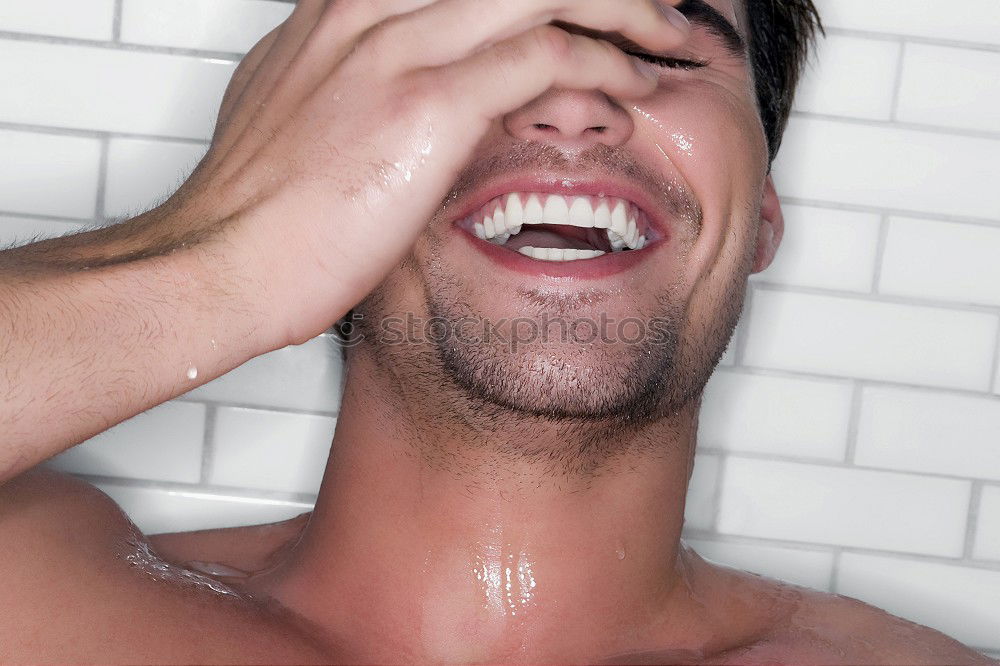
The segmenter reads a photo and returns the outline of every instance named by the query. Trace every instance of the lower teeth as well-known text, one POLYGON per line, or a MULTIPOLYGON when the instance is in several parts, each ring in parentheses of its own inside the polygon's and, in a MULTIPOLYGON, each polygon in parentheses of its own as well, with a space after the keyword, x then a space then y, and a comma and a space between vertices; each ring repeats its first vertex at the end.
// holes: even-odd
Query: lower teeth
POLYGON ((526 246, 517 250, 522 254, 529 257, 540 260, 563 262, 568 261, 573 261, 597 258, 605 254, 605 252, 596 250, 565 249, 553 248, 541 248, 526 246))

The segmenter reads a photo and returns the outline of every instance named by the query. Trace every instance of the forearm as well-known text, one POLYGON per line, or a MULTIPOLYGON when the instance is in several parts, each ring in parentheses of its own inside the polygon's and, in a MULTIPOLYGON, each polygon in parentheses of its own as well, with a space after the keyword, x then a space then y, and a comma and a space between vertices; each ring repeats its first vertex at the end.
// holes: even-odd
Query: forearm
POLYGON ((177 231, 170 238, 148 232, 142 219, 113 230, 102 230, 0 253, 0 482, 116 424, 221 375, 274 345, 259 329, 260 315, 245 294, 251 293, 238 270, 238 261, 219 238, 185 238, 177 231))

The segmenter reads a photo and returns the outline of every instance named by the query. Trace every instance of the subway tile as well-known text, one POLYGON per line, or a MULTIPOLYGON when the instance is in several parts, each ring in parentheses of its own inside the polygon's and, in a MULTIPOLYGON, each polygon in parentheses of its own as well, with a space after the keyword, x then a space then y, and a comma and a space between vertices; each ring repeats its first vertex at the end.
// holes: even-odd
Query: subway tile
POLYGON ((977 559, 1000 561, 1000 486, 992 485, 983 486, 978 512, 976 528, 976 536, 973 551, 973 557, 977 559))
POLYGON ((1000 399, 886 387, 866 387, 863 393, 855 461, 858 465, 977 478, 1000 479, 1000 449, 995 442, 1000 429, 1000 399))
POLYGON ((261 38, 287 18, 294 7, 292 3, 261 0, 172 0, 168 3, 161 0, 124 0, 122 18, 122 42, 229 52, 246 52, 261 38))
POLYGON ((107 184, 104 204, 106 217, 130 217, 160 204, 184 182, 207 151, 206 144, 132 139, 111 139, 109 146, 107 184))
POLYGON ((891 218, 879 286, 880 293, 950 301, 967 304, 1000 305, 1000 228, 991 226, 954 223, 905 218, 891 218))
POLYGON ((827 27, 873 32, 880 32, 923 37, 985 43, 1000 44, 1000 5, 994 0, 963 0, 958 11, 943 10, 941 3, 935 0, 907 0, 900 2, 861 0, 817 0, 816 5, 827 27))
MULTIPOLYGON (((95 215, 100 163, 100 142, 95 139, 52 135, 48 134, 0 130, 0 204, 0 209, 12 213, 29 213, 59 217, 91 219, 95 215)), ((5 104, 0 100, 0 109, 5 104)))
POLYGON ((220 408, 216 416, 214 436, 214 453, 210 480, 211 484, 255 489, 317 494, 330 450, 336 422, 336 418, 236 408, 220 408))
POLYGON ((23 245, 40 240, 57 237, 77 232, 86 227, 84 223, 59 220, 50 220, 10 216, 0 216, 0 249, 16 245, 23 245))
POLYGON ((786 229, 774 262, 763 272, 754 276, 753 281, 836 290, 870 292, 874 278, 880 229, 880 215, 786 204, 783 207, 786 229))
POLYGON ((971 490, 969 482, 934 477, 837 467, 730 457, 724 469, 718 531, 726 534, 956 557, 962 554, 965 535, 966 514, 971 490))
POLYGON ((750 366, 950 388, 988 390, 998 326, 997 316, 992 314, 758 289, 753 298, 744 364, 750 366))
POLYGON ((0 78, 5 90, 0 106, 0 121, 69 128, 206 140, 210 138, 224 91, 236 65, 230 61, 124 50, 21 41, 0 40, 0 78))
POLYGON ((311 503, 256 498, 234 494, 230 495, 184 490, 171 490, 110 483, 94 484, 116 501, 143 533, 148 534, 209 529, 261 524, 283 521, 312 510, 311 503))
POLYGON ((842 460, 845 454, 853 388, 848 382, 755 375, 721 370, 715 373, 706 387, 699 422, 698 445, 740 452, 752 452, 836 460, 842 460))
POLYGON ((842 554, 839 565, 836 592, 859 599, 897 615, 938 630, 968 645, 991 649, 1000 648, 1000 614, 997 609, 1000 598, 1000 571, 974 568, 902 557, 895 557, 847 552, 842 554))
POLYGON ((759 544, 737 543, 714 540, 684 538, 684 542, 704 558, 723 565, 786 581, 814 589, 829 591, 834 559, 833 552, 759 544))
POLYGON ((200 478, 206 411, 205 405, 168 402, 135 417, 51 459, 48 464, 57 470, 74 473, 164 481, 197 483, 200 478))
POLYGON ((114 8, 115 0, 4 0, 0 5, 0 30, 7 32, 17 32, 96 40, 111 40, 113 36, 114 8))
POLYGON ((716 492, 719 480, 720 460, 718 456, 709 454, 697 454, 691 480, 689 484, 685 508, 685 527, 702 530, 710 530, 714 528, 716 509, 716 492))
POLYGON ((796 117, 791 120, 781 151, 775 163, 774 175, 778 190, 783 196, 816 201, 825 201, 944 215, 1000 219, 1000 188, 996 187, 993 165, 1000 150, 1000 140, 979 138, 856 123, 796 117))
POLYGON ((890 120, 901 46, 899 42, 837 35, 829 35, 818 40, 816 53, 796 94, 795 109, 805 112, 880 120, 890 120))
POLYGON ((299 346, 290 346, 253 359, 235 370, 185 395, 188 399, 206 400, 277 409, 294 409, 332 413, 339 411, 342 364, 342 349, 330 336, 322 336, 299 346))
POLYGON ((898 105, 897 120, 901 121, 983 131, 1000 132, 1000 53, 987 51, 916 44, 908 44, 906 48, 898 105))

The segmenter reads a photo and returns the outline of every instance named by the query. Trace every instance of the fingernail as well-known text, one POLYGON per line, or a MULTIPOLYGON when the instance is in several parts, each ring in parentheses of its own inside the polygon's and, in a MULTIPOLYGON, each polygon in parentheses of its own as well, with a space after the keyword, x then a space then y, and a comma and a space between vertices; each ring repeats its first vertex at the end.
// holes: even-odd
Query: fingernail
POLYGON ((632 63, 636 70, 644 77, 654 80, 658 80, 660 73, 652 64, 633 56, 631 57, 632 63))
POLYGON ((686 17, 678 10, 674 7, 666 4, 659 0, 655 0, 655 5, 667 20, 675 27, 685 33, 690 32, 691 28, 690 23, 686 17))

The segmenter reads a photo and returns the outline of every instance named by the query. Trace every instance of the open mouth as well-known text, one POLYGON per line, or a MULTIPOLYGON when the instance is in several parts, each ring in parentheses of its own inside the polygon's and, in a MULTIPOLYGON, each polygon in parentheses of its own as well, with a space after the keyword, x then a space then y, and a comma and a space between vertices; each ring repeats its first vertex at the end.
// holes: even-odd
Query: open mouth
POLYGON ((635 204, 622 198, 603 196, 571 196, 514 192, 494 198, 476 212, 459 222, 459 226, 480 239, 536 260, 555 262, 583 261, 611 254, 641 250, 654 240, 646 214, 635 204))

